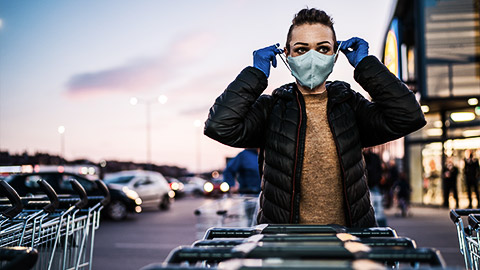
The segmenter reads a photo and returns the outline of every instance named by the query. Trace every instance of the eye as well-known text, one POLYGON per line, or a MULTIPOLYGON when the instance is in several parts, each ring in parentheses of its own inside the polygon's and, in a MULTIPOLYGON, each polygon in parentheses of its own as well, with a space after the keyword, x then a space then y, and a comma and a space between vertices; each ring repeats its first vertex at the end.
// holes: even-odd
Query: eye
POLYGON ((298 47, 294 49, 294 52, 298 54, 303 54, 307 52, 308 52, 309 49, 305 47, 298 47))
POLYGON ((331 48, 328 46, 321 46, 317 48, 317 51, 321 53, 326 54, 329 52, 330 52, 331 48))

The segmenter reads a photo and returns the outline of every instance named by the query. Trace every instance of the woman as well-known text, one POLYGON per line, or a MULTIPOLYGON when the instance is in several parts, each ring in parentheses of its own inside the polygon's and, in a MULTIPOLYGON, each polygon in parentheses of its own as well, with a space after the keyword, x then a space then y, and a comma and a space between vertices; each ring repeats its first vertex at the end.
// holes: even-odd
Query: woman
POLYGON ((424 116, 412 92, 392 74, 374 56, 368 56, 368 45, 363 39, 353 38, 338 45, 331 18, 323 11, 311 8, 302 10, 295 15, 288 33, 284 53, 296 82, 281 86, 270 95, 261 95, 266 88, 271 65, 276 66, 276 55, 283 52, 274 45, 254 52, 254 65, 244 69, 217 99, 211 109, 203 133, 216 140, 232 147, 260 148, 259 163, 262 174, 262 191, 260 197, 260 208, 257 218, 258 223, 338 224, 350 227, 370 227, 376 225, 373 208, 371 207, 362 148, 381 144, 401 137, 425 125, 424 116), (368 101, 361 95, 353 91, 347 83, 338 81, 326 82, 335 62, 337 49, 341 50, 355 69, 354 78, 372 97, 373 102, 368 101))

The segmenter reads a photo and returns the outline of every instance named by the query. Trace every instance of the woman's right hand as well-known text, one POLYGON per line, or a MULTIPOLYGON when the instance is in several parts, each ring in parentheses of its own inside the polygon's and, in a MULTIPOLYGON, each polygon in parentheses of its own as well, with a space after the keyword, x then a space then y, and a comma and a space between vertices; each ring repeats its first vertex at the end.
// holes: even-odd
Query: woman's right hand
POLYGON ((271 45, 271 46, 260 49, 253 52, 253 67, 254 67, 260 70, 265 74, 267 78, 269 77, 270 69, 270 63, 275 69, 277 66, 276 55, 279 54, 283 53, 283 50, 278 48, 279 44, 275 44, 277 45, 271 45))

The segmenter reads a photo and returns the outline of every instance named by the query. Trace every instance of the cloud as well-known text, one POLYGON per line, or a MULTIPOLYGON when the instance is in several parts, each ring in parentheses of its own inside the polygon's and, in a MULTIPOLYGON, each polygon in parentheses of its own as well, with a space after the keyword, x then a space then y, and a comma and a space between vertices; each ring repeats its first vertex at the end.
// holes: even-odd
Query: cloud
POLYGON ((122 66, 95 72, 83 73, 72 76, 67 85, 68 92, 72 94, 87 92, 95 92, 100 91, 104 92, 123 91, 140 91, 152 87, 168 75, 169 71, 165 67, 160 59, 150 59, 137 61, 122 66))
POLYGON ((167 48, 163 50, 164 54, 154 57, 132 61, 120 66, 92 72, 86 72, 75 74, 68 79, 66 86, 68 94, 75 96, 97 93, 108 93, 140 91, 148 90, 163 84, 167 84, 176 79, 175 74, 179 71, 186 65, 199 60, 207 55, 198 52, 204 51, 211 44, 215 41, 214 35, 206 32, 197 32, 193 34, 186 34, 178 36, 167 48))

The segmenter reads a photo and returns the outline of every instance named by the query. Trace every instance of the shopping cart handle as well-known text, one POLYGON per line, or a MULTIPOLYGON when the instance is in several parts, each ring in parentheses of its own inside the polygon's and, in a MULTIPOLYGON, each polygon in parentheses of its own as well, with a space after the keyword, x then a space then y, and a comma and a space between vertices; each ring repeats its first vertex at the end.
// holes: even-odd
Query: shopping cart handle
POLYGON ((406 249, 372 249, 370 252, 366 253, 366 259, 382 262, 391 263, 399 262, 420 263, 426 263, 432 266, 438 266, 441 270, 446 266, 445 262, 440 252, 433 248, 408 248, 406 249))
POLYGON ((388 248, 392 247, 411 248, 416 248, 417 246, 415 241, 410 238, 406 237, 381 237, 375 238, 362 238, 360 242, 368 246, 373 247, 377 247, 388 248))
POLYGON ((451 210, 450 211, 450 219, 455 223, 457 223, 461 217, 462 216, 467 216, 470 214, 480 214, 480 209, 453 209, 451 210))
POLYGON ((12 206, 8 208, 1 212, 1 214, 9 218, 12 218, 19 214, 23 209, 23 205, 20 197, 16 191, 6 182, 4 180, 0 180, 0 194, 6 196, 12 205, 12 206))
POLYGON ((195 241, 192 245, 192 247, 231 247, 239 245, 243 243, 244 243, 244 239, 239 239, 241 240, 235 239, 228 239, 222 240, 224 239, 220 240, 199 240, 195 241))
POLYGON ((245 255, 243 253, 234 251, 230 248, 209 248, 193 247, 179 246, 171 251, 167 257, 164 262, 170 264, 174 263, 189 262, 196 262, 205 260, 218 262, 233 258, 241 258, 245 255))
POLYGON ((216 238, 246 238, 250 236, 258 233, 256 230, 249 227, 241 228, 243 227, 227 228, 223 227, 217 228, 214 227, 207 230, 203 239, 208 240, 216 238))
POLYGON ((7 263, 1 263, 2 270, 27 270, 32 268, 35 264, 38 258, 38 253, 35 249, 31 248, 23 247, 0 247, 0 261, 4 262, 7 261, 7 263))
POLYGON ((262 229, 261 234, 286 234, 303 233, 301 234, 310 233, 327 233, 331 234, 342 233, 346 232, 344 227, 337 225, 321 225, 299 224, 267 224, 269 225, 262 229))
POLYGON ((75 205, 76 208, 81 209, 88 205, 88 198, 87 194, 85 190, 82 186, 77 180, 73 179, 69 181, 71 182, 72 187, 75 191, 80 197, 80 199, 75 205))
POLYGON ((43 207, 43 210, 48 213, 52 213, 58 208, 60 204, 57 193, 55 191, 48 182, 44 181, 45 180, 41 180, 37 182, 39 184, 42 191, 46 194, 49 199, 50 203, 43 207))
POLYGON ((104 207, 105 206, 109 203, 111 199, 109 190, 105 183, 101 180, 96 180, 97 188, 100 189, 100 190, 104 196, 104 199, 102 199, 101 203, 104 207))
POLYGON ((468 215, 468 220, 470 227, 474 230, 475 230, 479 229, 480 225, 480 215, 476 214, 472 214, 468 215))
POLYGON ((389 227, 371 227, 367 228, 346 228, 346 233, 348 233, 360 238, 369 237, 396 237, 398 236, 395 230, 389 227))

